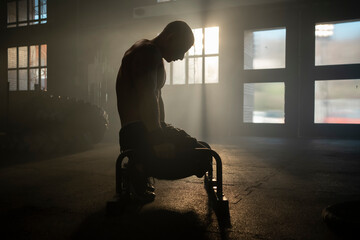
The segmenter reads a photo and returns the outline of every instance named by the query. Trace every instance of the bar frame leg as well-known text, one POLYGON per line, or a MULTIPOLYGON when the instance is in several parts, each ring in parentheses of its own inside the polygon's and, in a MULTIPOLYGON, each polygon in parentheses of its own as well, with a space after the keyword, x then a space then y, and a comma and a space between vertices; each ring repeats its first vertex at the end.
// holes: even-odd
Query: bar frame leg
POLYGON ((210 169, 205 173, 204 180, 204 186, 208 194, 210 205, 213 209, 218 219, 219 223, 222 227, 231 227, 230 215, 229 208, 229 203, 228 199, 224 196, 223 191, 222 165, 221 157, 214 151, 210 149, 197 149, 197 151, 204 151, 211 155, 215 159, 216 165, 216 179, 213 175, 213 170, 212 163, 210 169))

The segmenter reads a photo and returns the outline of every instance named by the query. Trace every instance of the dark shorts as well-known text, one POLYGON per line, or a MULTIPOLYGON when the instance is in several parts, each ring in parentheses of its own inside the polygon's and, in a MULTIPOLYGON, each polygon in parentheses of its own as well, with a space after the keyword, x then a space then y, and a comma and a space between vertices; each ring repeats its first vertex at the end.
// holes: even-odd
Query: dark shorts
POLYGON ((145 126, 142 122, 134 122, 123 127, 120 132, 120 146, 122 151, 131 149, 136 151, 136 155, 133 163, 140 163, 145 165, 148 176, 154 177, 160 179, 178 179, 187 177, 193 175, 202 176, 210 166, 211 160, 211 156, 203 152, 195 151, 194 148, 206 148, 207 146, 199 142, 194 138, 189 135, 183 130, 174 127, 168 124, 162 123, 164 142, 173 144, 175 147, 175 158, 167 159, 160 159, 155 157, 152 146, 148 140, 148 133, 145 126))

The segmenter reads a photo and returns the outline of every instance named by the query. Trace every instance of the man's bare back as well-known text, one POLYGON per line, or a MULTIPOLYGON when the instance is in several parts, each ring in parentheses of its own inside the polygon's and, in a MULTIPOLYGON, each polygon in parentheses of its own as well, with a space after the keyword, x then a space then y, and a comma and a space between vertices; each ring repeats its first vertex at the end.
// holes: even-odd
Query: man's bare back
POLYGON ((118 111, 120 116, 121 124, 123 127, 132 122, 144 122, 148 130, 154 130, 160 127, 160 121, 163 121, 164 115, 163 105, 161 97, 161 89, 165 83, 165 72, 161 54, 158 48, 149 40, 144 39, 137 42, 125 53, 122 62, 117 78, 116 85, 118 111))

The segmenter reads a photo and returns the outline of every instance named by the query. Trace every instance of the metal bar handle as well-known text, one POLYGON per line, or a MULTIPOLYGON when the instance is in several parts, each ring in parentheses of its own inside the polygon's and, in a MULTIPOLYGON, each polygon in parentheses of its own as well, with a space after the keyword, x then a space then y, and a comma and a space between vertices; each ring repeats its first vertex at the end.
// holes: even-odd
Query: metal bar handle
POLYGON ((121 152, 121 153, 118 157, 116 161, 116 193, 120 194, 121 192, 121 173, 122 163, 125 158, 128 157, 129 159, 133 157, 134 155, 134 151, 132 150, 127 150, 123 152, 121 152))
MULTIPOLYGON (((208 153, 213 157, 215 158, 216 162, 216 168, 217 192, 217 196, 220 198, 218 199, 222 199, 223 195, 223 191, 222 176, 222 162, 220 156, 214 150, 206 148, 197 148, 194 150, 199 151, 203 151, 208 153)), ((212 178, 213 172, 209 173, 210 179, 212 182, 212 178)))

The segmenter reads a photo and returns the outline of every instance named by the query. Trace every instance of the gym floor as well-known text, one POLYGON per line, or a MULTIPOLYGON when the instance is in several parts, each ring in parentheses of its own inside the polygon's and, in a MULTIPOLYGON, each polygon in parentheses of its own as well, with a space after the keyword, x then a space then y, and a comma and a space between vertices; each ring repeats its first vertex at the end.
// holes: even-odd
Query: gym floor
POLYGON ((106 202, 112 198, 115 192, 115 162, 120 149, 116 143, 102 143, 89 150, 79 153, 49 158, 19 157, 9 156, 1 157, 0 180, 0 193, 1 239, 169 239, 343 239, 344 237, 331 231, 322 220, 321 212, 326 206, 341 202, 360 199, 360 140, 256 138, 244 138, 224 139, 219 143, 210 141, 212 148, 220 154, 223 164, 224 193, 229 201, 232 228, 220 229, 216 216, 208 207, 207 195, 203 185, 203 179, 194 177, 173 181, 154 180, 157 196, 155 201, 140 208, 129 208, 124 214, 117 216, 107 216, 105 210, 106 202))

